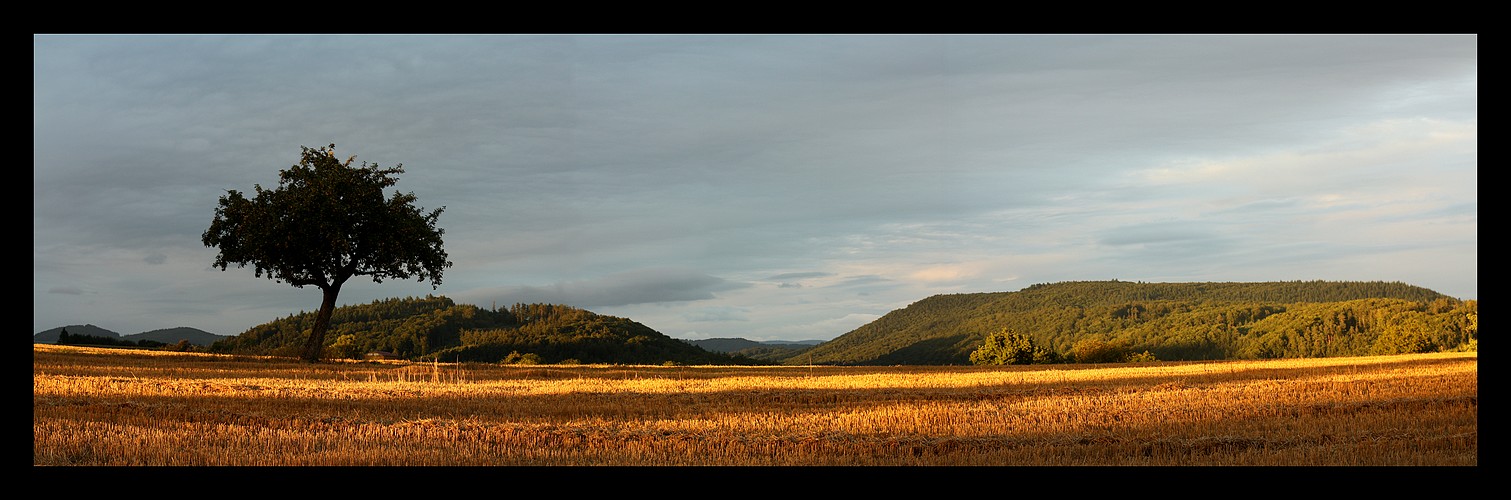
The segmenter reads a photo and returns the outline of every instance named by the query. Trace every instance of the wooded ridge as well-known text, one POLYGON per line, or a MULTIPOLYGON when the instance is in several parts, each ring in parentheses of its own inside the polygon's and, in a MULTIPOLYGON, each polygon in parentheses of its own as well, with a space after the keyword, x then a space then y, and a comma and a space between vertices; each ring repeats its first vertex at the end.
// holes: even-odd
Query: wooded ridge
POLYGON ((1329 357, 1471 348, 1477 337, 1477 301, 1455 299, 1427 289, 1396 282, 1329 282, 1325 281, 1150 283, 1111 280, 1039 284, 1014 292, 953 294, 930 296, 787 360, 787 364, 888 365, 933 365, 970 364, 970 353, 982 346, 986 335, 1004 330, 1023 335, 1065 360, 1075 361, 1074 348, 1082 341, 1098 342, 1133 352, 1146 351, 1159 360, 1195 360, 1329 357))
MULTIPOLYGON (((660 364, 758 364, 754 360, 706 350, 668 336, 629 319, 596 314, 573 306, 545 304, 516 304, 507 308, 491 309, 456 303, 446 297, 430 296, 419 298, 385 299, 366 304, 335 308, 326 344, 329 357, 358 359, 379 352, 405 359, 462 362, 660 364)), ((263 324, 211 346, 212 352, 295 356, 315 320, 314 313, 305 312, 263 324)))

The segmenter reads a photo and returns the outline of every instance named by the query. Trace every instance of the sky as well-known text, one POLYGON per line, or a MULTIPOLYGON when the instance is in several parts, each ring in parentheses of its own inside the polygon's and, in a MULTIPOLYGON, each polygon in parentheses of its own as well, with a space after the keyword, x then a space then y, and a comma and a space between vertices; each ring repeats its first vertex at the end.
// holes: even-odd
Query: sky
POLYGON ((1477 301, 1477 38, 1474 34, 1406 35, 34 35, 34 331, 87 323, 125 335, 179 326, 230 336, 275 319, 318 309, 321 292, 255 277, 252 268, 212 268, 217 251, 201 243, 221 195, 277 186, 278 172, 298 162, 301 148, 334 145, 338 156, 404 169, 394 190, 413 193, 424 210, 445 207, 438 221, 451 262, 440 283, 353 278, 340 292, 341 305, 434 294, 487 308, 543 301, 631 319, 680 339, 829 340, 931 295, 1007 291, 1061 281, 1230 282, 1314 280, 1398 281, 1477 301))

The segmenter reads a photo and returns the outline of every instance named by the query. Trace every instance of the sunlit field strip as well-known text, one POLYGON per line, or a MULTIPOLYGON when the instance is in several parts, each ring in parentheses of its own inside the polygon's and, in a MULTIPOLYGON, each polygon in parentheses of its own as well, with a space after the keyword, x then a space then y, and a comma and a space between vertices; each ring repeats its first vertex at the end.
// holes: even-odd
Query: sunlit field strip
POLYGON ((1046 367, 680 367, 522 366, 368 363, 310 365, 289 361, 38 346, 34 358, 34 463, 38 465, 1249 465, 1477 465, 1477 357, 1472 353, 1314 360, 1136 365, 1065 365, 1046 367))

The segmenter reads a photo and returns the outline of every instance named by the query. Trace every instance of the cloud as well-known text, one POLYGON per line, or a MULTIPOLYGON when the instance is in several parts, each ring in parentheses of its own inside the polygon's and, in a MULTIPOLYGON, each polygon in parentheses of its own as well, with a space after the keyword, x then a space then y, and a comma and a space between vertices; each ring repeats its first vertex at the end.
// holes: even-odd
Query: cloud
POLYGON ((1099 241, 1104 245, 1119 246, 1140 245, 1183 242, 1210 238, 1212 234, 1211 228, 1195 227, 1191 224, 1183 223, 1151 223, 1120 227, 1104 231, 1099 241))
POLYGON ((851 288, 874 289, 887 288, 901 286, 898 281, 878 274, 869 274, 865 275, 851 276, 845 278, 840 282, 828 286, 838 288, 851 288))
POLYGON ((946 264, 926 267, 909 274, 909 278, 925 282, 949 282, 958 281, 976 276, 980 271, 978 267, 970 264, 946 264))
POLYGON ((1256 197, 1276 198, 1345 192, 1358 196, 1389 199, 1399 197, 1401 187, 1413 185, 1456 194, 1473 187, 1472 176, 1475 171, 1475 143, 1477 136, 1477 120, 1468 118, 1458 121, 1427 119, 1383 119, 1315 132, 1316 138, 1251 155, 1220 157, 1183 158, 1152 167, 1132 170, 1127 174, 1132 183, 1124 187, 1131 192, 1144 192, 1163 187, 1182 187, 1190 194, 1204 193, 1210 199, 1226 194, 1241 202, 1256 197))
POLYGON ((785 273, 772 276, 766 279, 773 281, 783 281, 810 278, 815 278, 831 276, 834 274, 833 273, 823 272, 795 272, 791 273, 785 273))
POLYGON ((1287 211, 1303 207, 1299 200, 1292 198, 1281 198, 1275 199, 1267 198, 1245 203, 1235 206, 1218 210, 1214 214, 1221 215, 1232 215, 1241 216, 1253 214, 1261 214, 1279 211, 1287 211))
POLYGON ((41 35, 34 40, 34 321, 40 329, 74 321, 83 293, 114 330, 141 331, 185 323, 232 333, 319 302, 318 292, 251 278, 251 270, 234 270, 235 278, 204 272, 214 253, 199 241, 221 194, 276 184, 278 171, 298 160, 298 147, 331 144, 363 161, 406 166, 397 190, 415 193, 425 208, 448 207, 440 220, 454 267, 438 292, 427 283, 350 283, 341 296, 347 304, 432 291, 473 303, 548 302, 612 308, 669 333, 732 327, 715 336, 833 336, 816 322, 850 313, 874 314, 933 294, 1002 289, 1004 281, 1039 283, 1070 279, 1305 279, 1401 272, 1459 297, 1474 294, 1477 211, 1477 40, 1476 36, 245 36, 41 35))
POLYGON ((770 339, 782 338, 792 340, 799 340, 807 338, 817 338, 821 339, 830 338, 856 329, 881 317, 881 314, 851 313, 840 317, 825 318, 803 324, 797 324, 781 329, 773 330, 770 339))
POLYGON ((751 286, 747 283, 734 282, 694 271, 681 269, 646 269, 605 276, 597 279, 563 282, 545 286, 522 286, 488 290, 475 290, 457 293, 461 297, 470 297, 478 303, 545 303, 562 304, 586 308, 706 300, 715 298, 714 293, 751 286))
POLYGON ((806 286, 800 280, 820 278, 824 278, 835 275, 834 273, 813 271, 815 272, 798 272, 784 273, 771 276, 765 279, 765 281, 778 281, 777 288, 791 289, 802 288, 806 286))
POLYGON ((744 307, 719 306, 715 307, 708 307, 696 309, 688 312, 683 315, 683 319, 689 322, 706 322, 749 321, 748 315, 749 309, 744 307))

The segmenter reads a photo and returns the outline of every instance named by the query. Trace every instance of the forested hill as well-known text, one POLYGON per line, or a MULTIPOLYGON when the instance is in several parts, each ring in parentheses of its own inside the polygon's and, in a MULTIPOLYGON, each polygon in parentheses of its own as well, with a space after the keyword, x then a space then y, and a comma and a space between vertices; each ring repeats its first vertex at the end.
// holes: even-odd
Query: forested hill
MULTIPOLYGON (((711 352, 669 337, 639 323, 623 318, 601 315, 570 306, 545 304, 517 304, 509 308, 490 310, 471 305, 458 305, 446 297, 429 296, 422 298, 385 299, 362 305, 342 306, 334 310, 327 336, 327 352, 330 357, 359 359, 372 352, 384 351, 405 359, 422 360, 533 363, 684 364, 751 364, 751 360, 711 352)), ((297 356, 316 315, 312 312, 304 312, 257 326, 211 346, 213 352, 297 356)))
POLYGON ((1038 345, 1068 358, 1077 341, 1089 339, 1111 343, 1133 351, 1148 351, 1163 360, 1360 355, 1391 350, 1386 344, 1403 336, 1432 337, 1399 349, 1453 348, 1477 335, 1477 303, 1448 297, 1428 289, 1396 282, 1342 282, 1308 281, 1242 283, 1220 282, 1176 283, 1146 283, 1115 280, 1037 284, 1015 292, 955 294, 928 297, 809 350, 789 363, 856 364, 969 364, 969 353, 981 346, 987 334, 1004 330, 1028 336, 1038 345))

